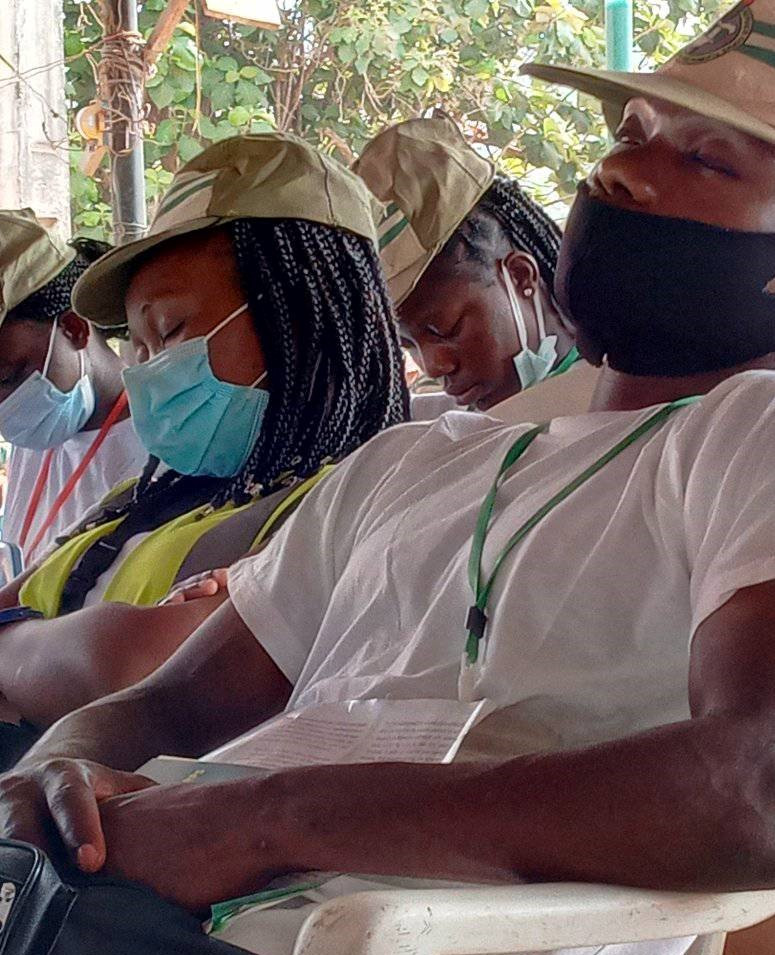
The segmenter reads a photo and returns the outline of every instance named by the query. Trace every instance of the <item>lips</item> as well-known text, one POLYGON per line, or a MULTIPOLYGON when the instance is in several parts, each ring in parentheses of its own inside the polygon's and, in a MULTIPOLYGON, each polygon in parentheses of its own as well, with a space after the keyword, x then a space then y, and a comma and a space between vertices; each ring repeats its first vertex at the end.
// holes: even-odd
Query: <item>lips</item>
POLYGON ((484 396, 486 388, 480 383, 463 389, 459 386, 453 386, 447 389, 447 394, 454 398, 457 404, 461 406, 467 406, 473 404, 484 396))

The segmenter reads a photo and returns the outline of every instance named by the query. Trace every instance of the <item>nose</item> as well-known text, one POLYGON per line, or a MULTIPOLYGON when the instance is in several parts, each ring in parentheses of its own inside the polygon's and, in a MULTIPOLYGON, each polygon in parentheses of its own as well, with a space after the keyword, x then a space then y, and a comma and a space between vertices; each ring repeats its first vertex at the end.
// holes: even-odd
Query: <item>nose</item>
POLYGON ((423 369, 429 377, 439 379, 451 376, 458 369, 458 363, 455 357, 453 349, 444 344, 426 344, 421 347, 420 356, 423 369))
POLYGON ((601 198, 626 207, 647 210, 659 204, 660 183, 671 181, 666 169, 667 159, 666 148, 653 139, 648 144, 622 149, 616 149, 600 161, 592 173, 589 181, 592 192, 601 198))

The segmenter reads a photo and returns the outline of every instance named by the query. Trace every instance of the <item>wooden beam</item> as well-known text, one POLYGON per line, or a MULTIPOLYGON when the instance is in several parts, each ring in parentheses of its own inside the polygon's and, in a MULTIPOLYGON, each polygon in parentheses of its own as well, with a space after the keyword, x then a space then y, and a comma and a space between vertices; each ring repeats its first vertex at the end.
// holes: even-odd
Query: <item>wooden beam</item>
POLYGON ((180 22, 190 0, 168 0, 167 7, 160 15, 146 43, 145 50, 145 59, 146 69, 152 66, 168 45, 176 28, 180 22))

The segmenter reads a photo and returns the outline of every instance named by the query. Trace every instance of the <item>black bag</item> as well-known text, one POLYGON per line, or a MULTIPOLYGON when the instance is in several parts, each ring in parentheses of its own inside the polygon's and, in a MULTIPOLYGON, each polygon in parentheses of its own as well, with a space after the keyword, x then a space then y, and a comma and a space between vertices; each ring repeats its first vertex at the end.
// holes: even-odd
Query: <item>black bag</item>
POLYGON ((66 885, 45 854, 29 844, 0 839, 0 955, 237 955, 245 951, 205 936, 196 918, 142 886, 101 877, 91 878, 78 877, 66 885))

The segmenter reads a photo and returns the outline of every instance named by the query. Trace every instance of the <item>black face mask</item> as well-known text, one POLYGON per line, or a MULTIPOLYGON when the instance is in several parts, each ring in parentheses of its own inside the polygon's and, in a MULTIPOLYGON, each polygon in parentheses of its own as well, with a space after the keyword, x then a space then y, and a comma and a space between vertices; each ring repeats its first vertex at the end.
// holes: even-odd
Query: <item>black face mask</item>
POLYGON ((561 309, 578 329, 581 348, 590 358, 606 356, 609 367, 629 374, 674 377, 730 368, 775 350, 775 292, 765 291, 769 283, 775 291, 775 234, 731 230, 691 221, 623 210, 591 197, 587 184, 581 184, 568 220, 555 279, 555 293, 561 309))

